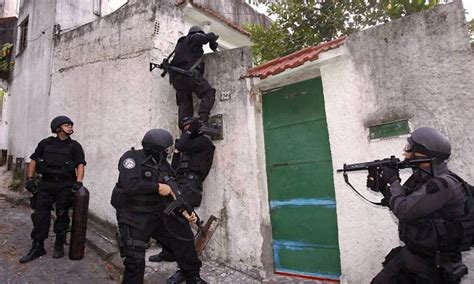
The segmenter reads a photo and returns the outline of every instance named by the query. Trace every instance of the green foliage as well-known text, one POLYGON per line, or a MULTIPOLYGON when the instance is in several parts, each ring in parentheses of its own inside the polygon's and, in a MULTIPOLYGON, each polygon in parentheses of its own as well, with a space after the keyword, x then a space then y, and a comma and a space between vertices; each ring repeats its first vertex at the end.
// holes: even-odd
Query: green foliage
POLYGON ((266 28, 257 24, 249 24, 244 27, 251 33, 253 45, 254 63, 259 64, 272 59, 286 55, 306 47, 315 45, 321 42, 331 40, 374 25, 431 8, 438 4, 440 0, 318 0, 290 0, 282 1, 260 0, 246 0, 253 4, 268 3, 268 12, 269 16, 276 19, 270 27, 266 28))
POLYGON ((388 14, 392 19, 396 19, 404 16, 420 12, 431 8, 439 4, 439 0, 427 0, 429 1, 421 0, 389 0, 387 6, 386 5, 388 14))
POLYGON ((10 56, 13 45, 10 43, 5 43, 2 48, 0 54, 0 72, 10 72, 12 69, 13 71, 14 61, 13 63, 10 59, 10 56))

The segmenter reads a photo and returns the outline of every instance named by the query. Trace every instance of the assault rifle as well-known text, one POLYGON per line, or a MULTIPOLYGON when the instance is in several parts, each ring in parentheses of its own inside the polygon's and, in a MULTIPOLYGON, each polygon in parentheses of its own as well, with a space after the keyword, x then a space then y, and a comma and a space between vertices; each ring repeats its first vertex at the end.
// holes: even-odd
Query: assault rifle
MULTIPOLYGON (((381 192, 385 195, 387 191, 387 185, 382 183, 381 177, 382 175, 382 167, 388 167, 396 169, 414 168, 418 167, 421 163, 428 163, 432 164, 434 160, 433 158, 427 158, 408 160, 400 160, 394 156, 380 160, 376 160, 368 162, 359 163, 351 164, 344 164, 342 169, 337 169, 337 172, 343 172, 344 179, 347 184, 359 195, 364 199, 369 202, 376 205, 381 205, 381 203, 376 203, 371 201, 366 198, 355 189, 349 181, 347 173, 357 171, 368 171, 367 182, 367 187, 371 190, 377 192, 381 192)), ((430 168, 432 172, 434 167, 430 168)), ((429 174, 433 175, 433 172, 429 174)))
POLYGON ((196 70, 195 69, 191 70, 182 69, 174 66, 171 66, 168 58, 164 58, 162 62, 162 63, 159 64, 151 62, 149 64, 149 70, 151 73, 154 69, 158 68, 163 70, 161 74, 160 75, 161 77, 165 77, 168 72, 170 71, 187 76, 193 77, 196 76, 196 70))
MULTIPOLYGON (((182 213, 184 210, 191 216, 193 212, 197 219, 196 224, 200 232, 205 235, 205 232, 202 227, 202 221, 194 210, 193 206, 190 205, 185 199, 174 176, 168 174, 163 177, 163 182, 167 184, 171 189, 174 195, 175 199, 165 208, 164 212, 166 215, 170 215, 174 214, 177 218, 183 218, 182 213)), ((166 169, 165 173, 166 172, 174 173, 174 171, 167 161, 163 158, 161 158, 165 160, 159 163, 165 165, 166 169)))

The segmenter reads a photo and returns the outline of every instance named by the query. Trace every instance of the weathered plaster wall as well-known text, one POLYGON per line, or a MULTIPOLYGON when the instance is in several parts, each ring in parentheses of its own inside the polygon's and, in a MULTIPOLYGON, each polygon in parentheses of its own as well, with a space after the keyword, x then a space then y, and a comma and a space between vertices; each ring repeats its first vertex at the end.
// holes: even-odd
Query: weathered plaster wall
POLYGON ((193 0, 194 3, 201 5, 205 7, 208 7, 224 16, 224 17, 232 22, 237 24, 242 25, 246 23, 259 23, 265 25, 269 25, 270 21, 268 17, 255 11, 253 8, 242 0, 227 1, 225 0, 193 0))
MULTIPOLYGON (((343 47, 344 54, 335 61, 320 68, 325 94, 327 118, 334 169, 339 168, 345 163, 365 161, 396 155, 400 157, 406 138, 399 138, 375 142, 368 142, 368 126, 398 119, 409 119, 413 128, 429 126, 439 129, 449 137, 453 144, 452 169, 474 182, 474 171, 471 166, 474 162, 473 133, 474 129, 473 118, 474 100, 472 96, 473 84, 473 59, 470 47, 462 8, 459 0, 456 4, 443 5, 429 11, 404 18, 351 35, 343 47)), ((381 262, 390 249, 400 244, 397 234, 396 219, 387 209, 373 206, 362 200, 344 184, 342 176, 333 172, 335 181, 342 271, 342 283, 367 283, 381 268, 381 262)), ((354 185, 373 201, 381 197, 364 190, 366 173, 349 175, 354 185)), ((468 255, 465 260, 469 267, 474 267, 472 257, 468 255)), ((469 275, 465 282, 473 281, 469 275)), ((406 178, 410 171, 403 171, 406 178)))
POLYGON ((223 114, 224 122, 224 140, 215 141, 216 149, 213 167, 204 184, 203 204, 198 212, 205 218, 212 214, 221 219, 220 227, 210 243, 208 254, 227 264, 240 270, 257 275, 262 275, 263 265, 262 261, 265 245, 263 236, 268 230, 269 223, 268 214, 268 198, 264 189, 265 174, 258 170, 261 163, 258 153, 263 153, 263 146, 258 144, 255 134, 261 124, 259 120, 259 110, 255 108, 254 98, 249 96, 245 80, 238 79, 252 65, 250 48, 240 48, 207 55, 206 60, 206 76, 217 91, 216 103, 213 109, 213 114, 223 114), (223 93, 230 94, 230 100, 220 100, 223 93))
POLYGON ((8 127, 8 119, 7 121, 8 113, 8 82, 2 79, 0 79, 0 149, 7 149, 8 147, 7 143, 8 127))
MULTIPOLYGON (((76 123, 74 138, 81 142, 85 150, 87 162, 85 184, 91 192, 90 209, 92 213, 110 222, 115 223, 115 211, 109 203, 112 189, 118 176, 117 163, 121 155, 132 146, 140 148, 142 138, 146 131, 152 128, 162 128, 174 130, 176 109, 174 93, 166 80, 160 79, 158 70, 150 74, 148 65, 154 45, 154 36, 155 20, 159 22, 170 38, 176 38, 171 34, 177 30, 170 24, 181 21, 178 14, 174 14, 174 5, 168 1, 131 1, 112 14, 63 35, 56 44, 52 79, 50 117, 63 112, 69 114, 76 123)), ((158 49, 153 52, 164 54, 166 52, 158 49)))
MULTIPOLYGON (((50 134, 49 125, 51 118, 49 109, 50 99, 51 74, 54 44, 53 40, 54 25, 60 23, 62 31, 83 24, 96 18, 92 12, 92 3, 80 1, 83 5, 77 4, 75 0, 59 1, 51 0, 39 1, 25 0, 21 2, 18 23, 22 23, 28 16, 28 39, 26 48, 20 55, 16 50, 15 66, 12 83, 9 91, 11 95, 9 116, 11 132, 8 141, 10 153, 18 157, 30 157, 39 140, 50 134)), ((55 113, 67 114, 58 108, 55 113)), ((18 37, 16 45, 18 47, 18 37)))
POLYGON ((13 74, 13 78, 9 91, 11 95, 9 102, 10 111, 9 114, 9 127, 10 131, 8 140, 9 152, 17 157, 29 157, 40 140, 50 133, 49 126, 50 118, 48 114, 49 95, 51 64, 51 55, 53 47, 52 36, 53 38, 53 27, 55 19, 55 1, 51 0, 47 0, 39 2, 28 0, 21 3, 18 23, 22 23, 27 16, 29 20, 27 48, 19 55, 16 48, 15 55, 15 66, 13 74))
POLYGON ((56 12, 56 23, 60 25, 63 30, 76 27, 96 20, 100 16, 93 14, 95 0, 82 0, 80 1, 57 1, 56 12))
POLYGON ((21 0, 1 0, 0 3, 0 18, 5 17, 13 17, 17 16, 17 8, 18 2, 21 0))

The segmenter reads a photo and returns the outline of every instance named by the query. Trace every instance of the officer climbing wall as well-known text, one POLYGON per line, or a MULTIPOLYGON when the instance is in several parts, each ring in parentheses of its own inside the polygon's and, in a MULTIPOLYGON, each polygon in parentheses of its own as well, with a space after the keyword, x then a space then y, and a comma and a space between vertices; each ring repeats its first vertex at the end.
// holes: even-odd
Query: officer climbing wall
POLYGON ((51 131, 57 135, 49 137, 40 141, 35 151, 31 156, 31 161, 28 166, 27 173, 27 180, 25 188, 33 194, 31 201, 31 206, 34 211, 31 216, 33 224, 33 230, 31 234, 33 241, 33 245, 30 251, 20 259, 20 263, 25 263, 46 254, 43 244, 48 235, 51 221, 51 210, 55 204, 56 214, 56 219, 54 223, 54 230, 56 237, 53 254, 53 258, 60 258, 64 256, 64 251, 63 246, 66 232, 69 227, 69 218, 68 211, 72 205, 74 195, 73 192, 81 188, 84 175, 84 167, 86 163, 83 148, 77 141, 71 139, 70 136, 74 133, 72 120, 65 116, 57 116, 51 122, 51 131), (35 172, 42 175, 38 183, 34 179, 35 172))
POLYGON ((463 233, 459 221, 466 212, 466 195, 460 182, 448 169, 446 161, 451 153, 451 145, 447 138, 435 129, 427 127, 423 127, 415 130, 408 139, 404 155, 406 159, 427 158, 433 158, 434 162, 421 164, 402 186, 397 169, 383 167, 382 179, 384 183, 390 185, 390 198, 389 205, 391 210, 399 220, 399 237, 406 245, 395 248, 386 256, 382 271, 373 278, 372 283, 459 283, 463 275, 467 273, 467 267, 462 263, 461 250, 461 237, 463 233))
POLYGON ((200 102, 198 113, 200 119, 204 124, 208 123, 210 112, 214 104, 216 91, 203 76, 205 69, 202 60, 204 52, 203 45, 209 43, 210 48, 216 52, 218 45, 217 40, 219 36, 213 33, 205 33, 200 26, 194 26, 190 28, 187 36, 181 37, 176 44, 174 57, 171 62, 171 66, 186 70, 192 70, 193 76, 187 75, 170 70, 170 81, 176 91, 176 98, 178 106, 178 121, 180 129, 182 130, 184 118, 193 116, 193 101, 192 96, 193 91, 201 101, 200 102))
MULTIPOLYGON (((209 172, 212 165, 215 147, 209 138, 205 136, 200 132, 201 124, 196 118, 185 118, 183 122, 184 127, 180 138, 175 142, 175 152, 173 156, 172 166, 175 171, 177 180, 187 202, 194 207, 199 207, 201 203, 203 187, 202 184, 209 172)), ((166 261, 174 261, 175 259, 170 251, 166 246, 162 244, 162 251, 157 255, 153 255, 149 257, 149 261, 155 262, 166 261)))
POLYGON ((144 277, 146 245, 151 237, 170 249, 176 260, 180 270, 171 278, 179 276, 179 282, 186 281, 186 283, 207 283, 199 277, 200 268, 202 264, 198 257, 194 244, 194 237, 188 222, 197 222, 195 214, 189 215, 185 211, 181 212, 186 219, 178 215, 165 215, 164 210, 173 198, 173 192, 167 184, 161 181, 163 176, 171 175, 170 166, 166 160, 166 151, 173 143, 173 138, 168 131, 161 129, 152 129, 145 134, 142 141, 143 149, 139 150, 132 149, 124 153, 118 163, 119 178, 116 186, 113 191, 111 203, 116 209, 119 232, 119 245, 121 249, 121 255, 125 258, 124 263, 125 269, 123 283, 143 283, 144 277))

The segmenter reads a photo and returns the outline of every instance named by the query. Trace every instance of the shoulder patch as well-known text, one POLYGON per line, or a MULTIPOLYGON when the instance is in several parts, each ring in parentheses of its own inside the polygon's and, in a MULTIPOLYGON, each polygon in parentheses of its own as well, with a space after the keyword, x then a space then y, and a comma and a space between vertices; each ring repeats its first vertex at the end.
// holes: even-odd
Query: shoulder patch
POLYGON ((123 167, 127 169, 131 169, 135 168, 136 164, 135 160, 132 158, 126 158, 122 163, 123 167))

